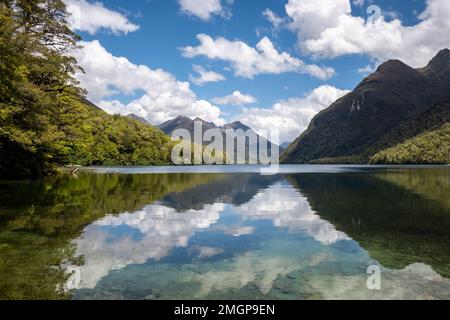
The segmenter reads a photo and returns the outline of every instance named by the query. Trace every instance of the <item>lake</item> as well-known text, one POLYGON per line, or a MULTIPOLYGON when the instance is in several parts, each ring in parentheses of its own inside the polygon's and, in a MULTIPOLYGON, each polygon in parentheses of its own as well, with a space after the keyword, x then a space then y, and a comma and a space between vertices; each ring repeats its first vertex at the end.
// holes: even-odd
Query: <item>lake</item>
POLYGON ((96 168, 80 170, 76 176, 65 174, 39 181, 0 182, 0 299, 347 299, 450 299, 450 167, 318 166, 282 166, 279 175, 259 175, 259 166, 202 167, 96 168), (368 288, 369 270, 380 270, 380 288, 368 288))

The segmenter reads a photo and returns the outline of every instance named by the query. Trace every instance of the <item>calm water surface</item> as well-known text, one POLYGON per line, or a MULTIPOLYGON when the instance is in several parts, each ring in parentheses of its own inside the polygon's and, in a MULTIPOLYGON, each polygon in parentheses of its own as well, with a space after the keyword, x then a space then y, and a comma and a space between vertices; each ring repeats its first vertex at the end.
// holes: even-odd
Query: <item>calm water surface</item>
POLYGON ((258 167, 125 168, 99 168, 80 172, 77 177, 63 175, 42 181, 28 182, 0 182, 0 299, 342 299, 450 299, 450 167, 283 166, 280 175, 260 176, 258 167), (382 290, 367 290, 367 268, 372 265, 380 266, 382 271, 382 290))

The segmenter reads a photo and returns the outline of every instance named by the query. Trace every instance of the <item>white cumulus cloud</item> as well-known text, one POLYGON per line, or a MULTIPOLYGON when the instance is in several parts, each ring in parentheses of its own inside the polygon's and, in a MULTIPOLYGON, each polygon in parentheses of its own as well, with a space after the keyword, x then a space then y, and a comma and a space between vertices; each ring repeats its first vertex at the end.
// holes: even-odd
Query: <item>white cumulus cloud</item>
POLYGON ((235 118, 248 125, 258 133, 263 134, 268 130, 278 130, 280 135, 280 142, 284 143, 293 141, 305 130, 314 116, 329 106, 349 91, 338 89, 332 86, 325 85, 317 88, 301 98, 293 98, 280 101, 273 105, 271 109, 251 108, 247 108, 239 115, 235 118))
POLYGON ((251 104, 257 102, 256 98, 250 95, 241 93, 240 91, 234 91, 233 93, 227 96, 223 97, 219 97, 212 99, 212 102, 219 105, 231 105, 240 106, 246 104, 251 104))
POLYGON ((221 16, 226 18, 231 15, 230 11, 228 10, 222 5, 221 0, 179 0, 179 4, 182 11, 183 12, 189 15, 194 16, 204 21, 210 20, 214 15, 221 16))
POLYGON ((281 183, 277 183, 266 189, 261 191, 248 202, 235 209, 237 210, 245 220, 272 220, 275 227, 280 228, 285 228, 292 232, 306 231, 310 235, 316 240, 324 244, 330 245, 340 241, 346 241, 351 240, 346 234, 336 229, 334 225, 325 220, 322 220, 316 212, 312 210, 307 198, 302 195, 293 188, 287 188, 281 183))
POLYGON ((193 69, 198 75, 197 76, 190 74, 189 78, 191 82, 197 85, 201 86, 204 84, 213 82, 217 82, 226 80, 226 79, 223 75, 213 71, 209 71, 204 69, 203 67, 194 64, 193 69))
MULTIPOLYGON (((423 67, 441 49, 450 47, 450 0, 426 0, 426 6, 424 11, 418 15, 419 21, 416 25, 406 25, 394 16, 394 20, 386 21, 383 16, 379 19, 370 19, 366 20, 361 17, 352 16, 351 0, 290 0, 286 6, 286 11, 291 20, 290 28, 297 33, 299 46, 304 53, 310 54, 318 58, 332 58, 352 54, 366 54, 378 62, 390 59, 399 59, 414 67, 423 67)), ((357 4, 362 4, 362 1, 353 1, 357 4)))
POLYGON ((286 17, 283 18, 279 16, 274 12, 271 10, 267 8, 263 13, 263 15, 272 25, 275 30, 276 28, 276 30, 281 28, 284 27, 288 20, 286 17))
POLYGON ((127 34, 138 30, 139 26, 130 22, 127 17, 120 13, 107 8, 100 2, 89 2, 86 0, 64 0, 69 14, 68 23, 73 30, 86 32, 93 35, 102 29, 108 30, 115 34, 127 34))
POLYGON ((73 55, 86 73, 76 75, 82 87, 88 90, 88 98, 108 112, 126 115, 133 113, 144 118, 153 124, 159 124, 178 116, 183 115, 194 118, 199 117, 208 121, 223 123, 220 109, 207 101, 197 99, 196 95, 191 91, 189 83, 179 81, 171 74, 161 69, 151 69, 147 66, 134 64, 124 57, 117 57, 108 52, 97 40, 90 42, 81 42, 83 48, 75 51, 73 55), (117 100, 110 99, 117 94, 138 94, 142 92, 142 96, 126 105, 117 100))
POLYGON ((210 59, 220 60, 229 62, 234 70, 236 75, 244 77, 251 78, 259 74, 278 74, 288 72, 295 72, 309 74, 320 79, 327 79, 333 76, 335 72, 333 68, 326 68, 315 65, 309 65, 285 52, 279 52, 274 46, 270 39, 265 37, 257 43, 256 47, 252 47, 241 41, 231 41, 222 37, 214 39, 208 35, 204 34, 200 34, 196 36, 200 43, 197 47, 189 46, 181 49, 183 56, 187 58, 193 58, 199 56, 204 56, 210 59))

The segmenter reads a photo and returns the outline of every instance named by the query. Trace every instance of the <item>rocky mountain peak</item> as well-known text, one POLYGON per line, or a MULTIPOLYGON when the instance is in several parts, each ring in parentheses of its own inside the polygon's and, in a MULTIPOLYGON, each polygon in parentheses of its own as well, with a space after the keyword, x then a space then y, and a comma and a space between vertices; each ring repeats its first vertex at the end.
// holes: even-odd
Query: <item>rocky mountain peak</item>
POLYGON ((450 49, 443 49, 432 59, 426 67, 417 70, 427 77, 439 83, 447 86, 450 85, 450 49))
POLYGON ((448 49, 443 49, 431 60, 427 67, 433 69, 440 70, 443 68, 447 68, 450 64, 450 50, 448 49))
POLYGON ((232 129, 236 130, 241 129, 245 131, 249 130, 250 128, 239 121, 235 121, 235 122, 228 124, 227 124, 222 128, 227 129, 232 129))
POLYGON ((399 60, 388 60, 388 61, 380 65, 373 76, 395 78, 401 78, 414 77, 418 76, 418 72, 416 70, 399 60))

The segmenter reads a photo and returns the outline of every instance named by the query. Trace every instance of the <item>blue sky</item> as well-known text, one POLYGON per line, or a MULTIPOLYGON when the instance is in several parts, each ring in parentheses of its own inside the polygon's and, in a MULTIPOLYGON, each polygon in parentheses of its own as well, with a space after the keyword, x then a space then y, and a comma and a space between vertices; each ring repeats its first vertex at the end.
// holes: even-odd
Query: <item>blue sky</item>
POLYGON ((88 89, 90 99, 111 113, 137 113, 156 125, 179 113, 192 117, 200 116, 219 124, 240 119, 259 131, 276 122, 286 143, 301 133, 314 115, 339 97, 355 87, 365 75, 386 59, 401 59, 415 67, 425 63, 440 49, 449 45, 445 39, 430 43, 425 31, 436 27, 436 31, 446 35, 448 26, 439 25, 442 13, 450 12, 447 0, 374 0, 370 1, 352 0, 176 0, 105 0, 99 1, 79 0, 64 0, 73 16, 72 26, 82 37, 88 48, 75 54, 86 71, 86 75, 80 77, 81 84, 88 89), (217 82, 206 82, 200 85, 195 79, 199 75, 194 69, 212 73, 217 82), (381 9, 381 21, 369 22, 371 14, 366 11, 373 4, 381 9), (249 63, 242 59, 246 54, 239 42, 254 51, 249 63), (267 39, 265 49, 257 49, 257 44, 263 39, 267 39), (198 37, 201 33, 211 41, 203 43, 198 37), (422 49, 419 54, 412 55, 411 47, 422 49), (128 63, 125 67, 119 58, 126 58, 128 63), (103 68, 93 67, 93 63, 104 64, 103 68), (306 9, 308 3, 314 3, 315 8, 306 9), (102 55, 112 60, 108 65, 102 55), (276 55, 268 53, 272 46, 276 55), (113 82, 113 77, 123 78, 113 82), (178 105, 172 111, 171 104, 178 105))

